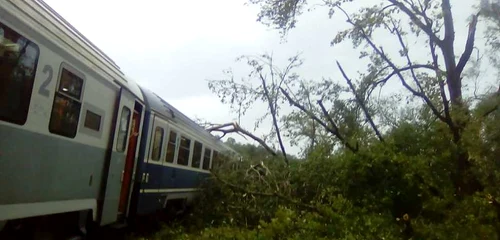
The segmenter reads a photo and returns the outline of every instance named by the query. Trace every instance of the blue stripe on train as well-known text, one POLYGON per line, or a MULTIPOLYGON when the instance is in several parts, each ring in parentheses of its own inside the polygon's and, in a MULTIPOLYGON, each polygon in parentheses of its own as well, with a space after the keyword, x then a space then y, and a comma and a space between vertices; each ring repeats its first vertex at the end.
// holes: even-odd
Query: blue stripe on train
POLYGON ((186 169, 178 168, 171 166, 166 166, 154 164, 147 164, 145 171, 149 173, 148 182, 143 184, 142 189, 156 189, 179 188, 197 188, 205 177, 209 176, 209 173, 186 169))
POLYGON ((146 164, 145 172, 149 173, 148 183, 142 183, 142 189, 150 191, 148 192, 139 194, 138 205, 138 214, 144 214, 151 213, 163 207, 165 199, 168 193, 152 193, 151 190, 160 189, 164 190, 167 189, 171 189, 175 191, 175 189, 198 188, 204 179, 211 175, 208 173, 173 167, 154 164, 146 164))

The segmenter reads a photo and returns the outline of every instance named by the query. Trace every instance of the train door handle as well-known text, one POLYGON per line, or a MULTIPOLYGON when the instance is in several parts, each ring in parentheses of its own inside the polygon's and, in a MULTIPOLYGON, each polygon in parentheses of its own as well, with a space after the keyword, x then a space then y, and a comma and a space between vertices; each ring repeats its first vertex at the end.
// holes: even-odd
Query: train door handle
POLYGON ((146 183, 150 182, 149 181, 149 173, 146 173, 146 183))

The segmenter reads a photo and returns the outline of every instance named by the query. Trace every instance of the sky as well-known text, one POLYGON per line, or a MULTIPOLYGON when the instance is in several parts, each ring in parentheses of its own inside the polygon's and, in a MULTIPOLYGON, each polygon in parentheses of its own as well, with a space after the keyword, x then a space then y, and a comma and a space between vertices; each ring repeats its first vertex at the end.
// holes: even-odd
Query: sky
MULTIPOLYGON (((240 64, 234 62, 239 55, 270 53, 277 59, 278 64, 284 63, 287 58, 300 52, 305 62, 299 73, 306 79, 320 79, 325 76, 338 78, 339 73, 334 64, 336 59, 345 65, 346 71, 353 74, 364 66, 359 65, 357 52, 348 47, 343 46, 331 47, 330 42, 338 31, 346 28, 345 18, 339 15, 329 20, 327 9, 319 7, 314 11, 300 17, 297 27, 287 37, 285 42, 281 41, 279 32, 256 21, 258 10, 256 6, 245 5, 246 0, 194 0, 188 1, 156 0, 44 0, 53 8, 117 63, 125 74, 137 81, 139 85, 152 90, 190 118, 199 118, 216 123, 225 123, 235 120, 236 115, 230 112, 229 106, 222 104, 216 95, 208 89, 207 79, 224 79, 223 70, 230 68, 237 74, 242 75, 247 74, 240 64)), ((466 18, 473 13, 471 6, 476 1, 452 0, 456 23, 457 43, 464 44, 467 30, 466 18)), ((253 130, 255 118, 265 111, 266 105, 257 105, 242 118, 241 125, 249 130, 253 130)), ((269 131, 270 123, 265 123, 262 128, 255 130, 257 136, 269 131)), ((293 147, 287 151, 295 155, 299 152, 299 148, 293 147)), ((357 4, 368 4, 371 0, 356 0, 357 4)), ((457 45, 457 54, 462 51, 463 45, 457 45)), ((238 141, 245 141, 241 137, 235 136, 238 141)))

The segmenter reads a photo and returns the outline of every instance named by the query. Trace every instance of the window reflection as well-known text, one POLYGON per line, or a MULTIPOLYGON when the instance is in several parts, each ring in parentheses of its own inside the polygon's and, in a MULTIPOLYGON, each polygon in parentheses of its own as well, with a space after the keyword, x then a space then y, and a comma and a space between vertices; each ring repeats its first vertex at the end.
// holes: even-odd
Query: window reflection
POLYGON ((179 148, 179 152, 177 162, 178 164, 187 166, 189 162, 190 152, 190 148, 191 140, 183 136, 182 135, 179 148))
MULTIPOLYGON (((208 170, 210 165, 210 161, 211 149, 207 148, 206 147, 204 154, 203 163, 202 168, 206 170, 208 170)), ((215 156, 217 152, 214 152, 214 156, 215 156)))
POLYGON ((171 131, 170 134, 167 146, 167 152, 165 158, 166 162, 173 163, 174 161, 176 146, 177 134, 175 131, 171 131))
POLYGON ((161 153, 161 150, 164 132, 163 128, 159 127, 156 127, 154 137, 154 142, 153 140, 151 159, 155 161, 159 161, 161 153))
POLYGON ((192 162, 191 166, 195 168, 199 168, 200 166, 202 154, 202 144, 199 142, 195 141, 194 145, 193 156, 192 162))
POLYGON ((129 121, 131 113, 130 109, 126 107, 123 107, 121 115, 119 129, 117 139, 117 146, 116 144, 117 151, 123 152, 125 149, 126 144, 127 140, 128 130, 129 121))
POLYGON ((59 88, 59 92, 60 91, 74 98, 79 99, 80 99, 82 90, 83 80, 74 74, 69 71, 65 69, 62 70, 59 88))
POLYGON ((50 132, 69 137, 75 137, 77 128, 79 115, 80 111, 80 105, 77 101, 68 98, 64 96, 59 93, 56 93, 51 115, 51 120, 49 126, 50 132))
POLYGON ((78 124, 81 105, 81 98, 83 82, 83 79, 72 73, 70 71, 63 67, 61 73, 58 90, 55 95, 49 126, 49 131, 53 133, 68 137, 74 138, 76 135, 78 124), (67 91, 64 89, 72 89, 72 91, 67 91))
POLYGON ((8 121, 14 123, 22 125, 26 122, 31 96, 39 52, 38 46, 8 27, 0 23, 0 120, 8 121))

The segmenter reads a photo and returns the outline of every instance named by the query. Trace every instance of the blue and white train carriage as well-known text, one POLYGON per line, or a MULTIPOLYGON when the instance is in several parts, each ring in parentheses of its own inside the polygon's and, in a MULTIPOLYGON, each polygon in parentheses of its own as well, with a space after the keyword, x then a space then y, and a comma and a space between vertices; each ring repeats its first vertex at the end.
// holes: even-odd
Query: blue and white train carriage
POLYGON ((100 225, 107 225, 137 214, 150 213, 166 207, 171 199, 190 202, 201 180, 209 175, 212 162, 221 154, 233 151, 151 91, 142 88, 122 73, 116 64, 46 4, 40 0, 2 0, 0 4, 0 230, 10 222, 21 222, 61 213, 76 213, 83 219, 87 216, 100 225))
POLYGON ((173 200, 191 201, 201 181, 209 175, 212 164, 212 159, 217 160, 221 153, 232 157, 236 153, 230 148, 223 144, 197 124, 151 91, 144 88, 142 92, 146 100, 146 107, 144 123, 148 127, 143 129, 143 136, 149 136, 142 140, 148 148, 144 148, 147 157, 143 158, 140 169, 144 169, 143 174, 136 177, 144 180, 139 193, 138 214, 149 213, 161 208, 165 208, 168 201, 173 200))

